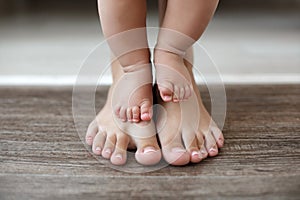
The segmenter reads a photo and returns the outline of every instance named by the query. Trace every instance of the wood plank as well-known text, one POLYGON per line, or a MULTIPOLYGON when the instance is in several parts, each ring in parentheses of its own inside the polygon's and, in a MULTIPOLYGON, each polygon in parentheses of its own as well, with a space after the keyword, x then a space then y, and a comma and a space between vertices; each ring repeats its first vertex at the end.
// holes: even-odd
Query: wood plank
MULTIPOLYGON (((72 115, 72 88, 30 88, 24 87, 0 88, 0 199, 34 199, 71 198, 75 199, 103 197, 126 197, 130 196, 138 198, 145 197, 149 198, 162 197, 181 197, 217 199, 227 198, 232 199, 246 197, 256 199, 297 199, 300 193, 300 85, 284 85, 250 86, 227 86, 227 114, 224 132, 226 143, 219 156, 214 158, 209 158, 198 164, 193 164, 183 167, 174 167, 170 166, 148 173, 127 173, 117 170, 122 168, 112 168, 108 161, 93 156, 82 143, 76 131, 72 115)), ((130 164, 123 168, 134 169, 137 171, 150 170, 135 163, 132 154, 128 157, 130 164)), ((105 103, 106 89, 97 92, 97 109, 105 103)), ((203 97, 206 107, 210 106, 209 95, 206 89, 201 87, 203 97)), ((80 116, 83 120, 83 127, 86 127, 92 116, 80 116)))

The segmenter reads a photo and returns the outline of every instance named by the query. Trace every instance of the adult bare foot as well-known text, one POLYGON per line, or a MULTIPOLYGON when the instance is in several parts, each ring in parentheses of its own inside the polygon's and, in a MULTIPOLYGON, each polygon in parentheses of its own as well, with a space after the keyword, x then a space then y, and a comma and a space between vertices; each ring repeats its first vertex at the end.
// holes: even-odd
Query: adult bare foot
POLYGON ((126 163, 127 155, 127 148, 136 148, 137 150, 135 155, 136 159, 140 164, 147 165, 153 165, 157 163, 161 160, 161 152, 157 142, 156 133, 153 121, 136 123, 124 122, 119 121, 114 115, 113 108, 111 103, 114 90, 122 86, 126 88, 126 85, 119 85, 123 72, 119 64, 116 60, 112 65, 114 80, 115 84, 113 84, 109 90, 107 101, 105 105, 93 121, 89 125, 86 135, 86 143, 92 146, 92 150, 94 154, 101 156, 106 159, 110 159, 111 163, 115 165, 122 165, 126 163))
MULTIPOLYGON (((167 162, 173 165, 184 165, 190 162, 197 163, 209 156, 216 156, 218 153, 218 148, 223 147, 224 141, 223 135, 220 129, 218 128, 205 108, 200 97, 200 93, 194 80, 193 80, 193 88, 195 92, 188 100, 180 103, 166 102, 161 99, 159 94, 157 94, 159 104, 164 108, 158 112, 156 123, 160 142, 164 158, 167 162)), ((190 68, 190 73, 192 73, 190 68)))

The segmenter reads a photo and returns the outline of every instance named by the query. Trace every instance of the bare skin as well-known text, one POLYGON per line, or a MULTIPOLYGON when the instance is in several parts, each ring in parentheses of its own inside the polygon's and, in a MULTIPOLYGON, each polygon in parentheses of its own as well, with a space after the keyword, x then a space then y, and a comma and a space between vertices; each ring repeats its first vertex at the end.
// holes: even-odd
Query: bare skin
MULTIPOLYGON (((156 97, 165 112, 158 112, 156 124, 163 155, 166 161, 173 165, 184 165, 190 162, 197 163, 209 156, 216 156, 224 143, 224 138, 222 133, 217 127, 204 107, 192 73, 192 65, 186 62, 183 55, 161 49, 156 49, 154 57, 157 71, 166 72, 159 81, 156 97), (198 115, 191 118, 188 113, 193 113, 196 108, 198 115), (174 81, 181 79, 180 84, 174 81), (167 68, 159 69, 160 65, 167 68)), ((152 129, 145 132, 153 132, 151 137, 143 139, 134 135, 126 133, 125 129, 134 125, 126 121, 135 122, 151 120, 152 92, 152 84, 145 84, 140 87, 132 87, 132 95, 128 105, 111 104, 118 98, 125 99, 130 97, 125 95, 130 92, 131 88, 123 94, 121 89, 127 86, 135 86, 133 82, 128 82, 128 76, 132 80, 136 74, 145 73, 144 77, 150 76, 146 70, 141 70, 141 66, 145 67, 149 60, 149 48, 144 48, 124 54, 123 53, 137 44, 130 43, 131 38, 130 34, 126 36, 129 46, 121 46, 121 54, 118 50, 120 45, 113 46, 123 41, 117 37, 116 41, 109 41, 112 51, 119 60, 112 63, 113 84, 109 91, 107 102, 87 130, 86 139, 87 144, 91 145, 94 153, 110 160, 112 164, 121 165, 126 164, 126 149, 137 148, 136 160, 143 165, 153 165, 159 162, 161 158, 161 152, 156 139, 155 133, 152 129), (123 120, 125 128, 121 130, 115 120, 115 116, 123 120)), ((163 27, 180 31, 196 40, 201 36, 215 9, 217 0, 207 2, 203 0, 188 0, 193 6, 183 4, 181 0, 172 0, 165 3, 170 9, 162 9, 160 19, 163 27), (174 21, 174 17, 179 9, 186 9, 185 15, 179 17, 183 22, 174 21), (201 16, 186 13, 193 13, 190 9, 200 9, 201 16), (201 22, 196 32, 194 30, 199 18, 201 22), (193 23, 182 23, 187 20, 193 23)), ((131 29, 145 26, 145 1, 141 0, 99 0, 101 21, 106 37, 131 29), (132 12, 128 13, 125 5, 131 5, 132 12), (142 16, 141 19, 135 16, 142 16), (116 12, 106 12, 112 10, 116 12), (126 14, 127 18, 122 15, 126 14), (113 22, 114 26, 110 26, 113 22)), ((142 30, 133 33, 139 35, 138 47, 143 46, 146 39, 142 30)), ((192 56, 188 50, 192 42, 181 49, 187 56, 192 56)))
POLYGON ((190 162, 197 163, 209 156, 216 156, 218 153, 218 149, 224 146, 224 137, 220 129, 216 126, 203 104, 201 98, 200 93, 193 77, 191 64, 185 62, 185 63, 192 79, 194 94, 186 101, 182 104, 171 102, 164 102, 158 94, 156 96, 160 105, 163 106, 164 112, 158 112, 157 123, 158 134, 164 158, 167 162, 173 165, 184 165, 190 162), (194 115, 190 115, 196 111, 197 109, 199 113, 199 121, 194 115))
POLYGON ((101 24, 104 35, 109 45, 113 55, 121 65, 124 75, 119 84, 123 86, 123 89, 117 87, 113 93, 112 100, 114 108, 114 114, 125 122, 127 121, 138 122, 141 120, 146 121, 150 121, 152 117, 152 91, 152 74, 150 60, 150 51, 149 53, 146 31, 146 0, 98 0, 99 11, 101 24), (126 91, 123 90, 125 86, 126 91))
POLYGON ((158 39, 154 55, 154 61, 157 73, 156 74, 158 87, 162 100, 168 102, 172 101, 177 102, 185 100, 192 96, 192 81, 189 75, 189 73, 184 66, 184 56, 186 55, 186 51, 199 39, 205 30, 216 9, 219 0, 184 0, 186 1, 178 0, 161 0, 160 7, 161 30, 158 39))
MULTIPOLYGON (((114 84, 110 88, 106 104, 99 113, 89 126, 86 135, 86 143, 92 146, 92 150, 95 155, 99 155, 106 159, 110 159, 111 163, 115 165, 122 165, 126 163, 127 155, 127 149, 137 149, 135 156, 138 162, 144 165, 153 165, 157 163, 161 160, 161 152, 157 142, 155 130, 151 137, 145 138, 141 138, 135 137, 125 132, 119 128, 114 119, 113 112, 111 104, 112 96, 112 92, 118 81, 122 77, 123 73, 121 65, 116 61, 112 63, 112 71, 114 84)), ((124 125, 128 128, 134 124, 128 122, 124 125)), ((139 133, 142 135, 144 133, 139 133)))

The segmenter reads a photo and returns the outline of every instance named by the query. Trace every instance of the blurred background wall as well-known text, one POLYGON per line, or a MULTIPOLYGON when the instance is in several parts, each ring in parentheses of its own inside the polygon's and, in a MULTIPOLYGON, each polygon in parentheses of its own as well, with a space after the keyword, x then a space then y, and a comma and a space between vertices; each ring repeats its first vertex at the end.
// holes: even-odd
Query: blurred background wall
MULTIPOLYGON (((96 0, 0 0, 0 84, 71 84, 76 75, 83 60, 88 54, 102 39, 101 29, 98 17, 96 0)), ((221 0, 215 16, 200 41, 210 54, 217 65, 225 82, 230 83, 259 83, 274 82, 281 83, 300 82, 300 0, 221 0)), ((147 22, 149 26, 157 26, 158 24, 156 0, 148 0, 149 10, 147 22)))

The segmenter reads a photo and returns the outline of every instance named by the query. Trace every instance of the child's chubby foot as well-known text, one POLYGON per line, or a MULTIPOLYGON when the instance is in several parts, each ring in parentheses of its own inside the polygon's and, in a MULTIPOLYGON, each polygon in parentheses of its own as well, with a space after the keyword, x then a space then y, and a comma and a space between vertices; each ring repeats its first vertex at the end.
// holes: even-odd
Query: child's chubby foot
POLYGON ((168 102, 172 102, 170 101, 176 102, 188 100, 191 97, 193 90, 191 79, 189 73, 184 64, 184 58, 180 55, 164 50, 160 49, 156 49, 154 55, 154 61, 156 72, 156 78, 159 91, 161 97, 163 101, 168 102))
POLYGON ((150 121, 152 117, 152 104, 153 100, 152 91, 152 68, 150 63, 137 63, 137 64, 125 67, 122 68, 124 72, 121 77, 116 83, 113 89, 112 94, 112 108, 116 117, 120 119, 124 122, 129 121, 129 122, 150 121))
POLYGON ((158 98, 162 108, 157 112, 156 124, 163 155, 164 159, 169 163, 173 165, 184 165, 190 162, 197 163, 209 156, 216 156, 218 153, 218 148, 223 147, 224 139, 222 132, 211 119, 211 118, 201 101, 200 97, 193 93, 189 100, 179 103, 169 102, 165 102, 158 98))
POLYGON ((144 122, 150 125, 146 127, 139 132, 132 135, 125 132, 128 131, 133 131, 136 129, 132 126, 137 125, 129 122, 122 122, 122 128, 119 127, 114 119, 113 112, 109 103, 110 102, 111 90, 110 92, 107 103, 102 109, 96 117, 90 124, 87 131, 86 136, 86 143, 92 146, 92 150, 95 155, 99 155, 106 159, 110 159, 111 163, 115 165, 125 165, 127 158, 127 149, 137 149, 135 155, 136 159, 140 164, 145 165, 153 165, 157 163, 161 160, 161 152, 157 142, 155 129, 154 124, 151 126, 151 122, 144 122), (148 136, 143 135, 144 132, 147 132, 148 136), (141 137, 137 137, 139 133, 141 137))

